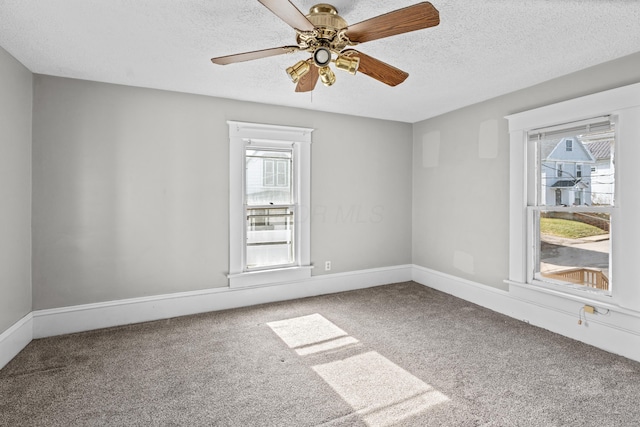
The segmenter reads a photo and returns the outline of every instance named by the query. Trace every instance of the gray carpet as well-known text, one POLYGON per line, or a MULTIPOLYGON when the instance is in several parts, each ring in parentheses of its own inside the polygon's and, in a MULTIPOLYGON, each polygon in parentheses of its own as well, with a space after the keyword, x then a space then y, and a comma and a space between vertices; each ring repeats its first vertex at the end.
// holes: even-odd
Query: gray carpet
POLYGON ((33 341, 0 372, 0 426, 441 426, 635 426, 640 424, 640 364, 504 316, 411 282, 357 291, 82 333, 33 341))

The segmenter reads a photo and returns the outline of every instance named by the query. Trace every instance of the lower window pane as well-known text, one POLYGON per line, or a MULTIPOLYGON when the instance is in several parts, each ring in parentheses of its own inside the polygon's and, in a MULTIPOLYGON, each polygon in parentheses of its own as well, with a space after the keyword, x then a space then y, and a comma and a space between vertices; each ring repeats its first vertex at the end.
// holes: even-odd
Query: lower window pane
POLYGON ((285 265, 290 265, 295 262, 294 253, 294 212, 288 207, 277 207, 272 208, 247 209, 247 232, 246 265, 247 269, 252 269, 285 265))
POLYGON ((610 227, 610 215, 605 213, 563 212, 540 212, 538 217, 539 243, 538 260, 536 272, 536 279, 559 283, 579 289, 597 289, 608 292, 612 289, 609 279, 611 242, 609 233, 610 227))

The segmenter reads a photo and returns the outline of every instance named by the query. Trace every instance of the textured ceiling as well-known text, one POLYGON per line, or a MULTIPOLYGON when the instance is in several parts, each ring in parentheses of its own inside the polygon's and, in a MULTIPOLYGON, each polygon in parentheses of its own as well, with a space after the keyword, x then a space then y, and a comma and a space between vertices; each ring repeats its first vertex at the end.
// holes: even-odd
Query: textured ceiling
MULTIPOLYGON (((0 45, 35 73, 161 89, 401 121, 411 123, 582 69, 593 65, 640 51, 640 1, 632 0, 432 0, 433 5, 440 11, 441 24, 437 27, 365 43, 357 47, 361 51, 409 72, 410 76, 402 85, 392 88, 361 74, 354 76, 336 70, 337 82, 331 87, 317 86, 313 93, 297 93, 284 70, 308 54, 299 53, 222 66, 212 64, 209 58, 229 54, 295 44, 294 31, 256 0, 0 0, 0 45)), ((418 2, 410 0, 346 1, 336 0, 333 4, 350 24, 418 2)), ((292 0, 305 14, 316 1, 292 0)))

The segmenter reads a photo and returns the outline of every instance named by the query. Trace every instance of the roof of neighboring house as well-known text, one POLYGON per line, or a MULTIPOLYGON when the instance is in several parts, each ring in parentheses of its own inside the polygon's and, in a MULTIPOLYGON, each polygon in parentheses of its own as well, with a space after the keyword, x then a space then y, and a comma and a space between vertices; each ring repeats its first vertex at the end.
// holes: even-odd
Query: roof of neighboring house
MULTIPOLYGON (((583 144, 593 156, 596 160, 609 159, 611 155, 613 139, 602 139, 600 140, 588 141, 582 141, 583 144)), ((540 154, 541 158, 546 160, 554 149, 555 149, 562 139, 549 140, 549 143, 541 145, 541 152, 540 154)))
POLYGON ((542 158, 548 161, 564 162, 583 163, 594 163, 596 160, 591 153, 587 150, 582 142, 576 137, 566 137, 561 139, 547 156, 542 158))
POLYGON ((555 188, 568 188, 573 187, 578 184, 581 180, 560 180, 556 182, 550 187, 555 188))
POLYGON ((543 161, 547 159, 551 153, 555 148, 560 141, 562 139, 555 139, 551 139, 542 144, 540 144, 540 158, 544 160, 543 161))
POLYGON ((604 140, 598 140, 590 142, 584 142, 585 147, 589 150, 596 159, 607 159, 611 157, 611 147, 613 140, 609 139, 604 140))

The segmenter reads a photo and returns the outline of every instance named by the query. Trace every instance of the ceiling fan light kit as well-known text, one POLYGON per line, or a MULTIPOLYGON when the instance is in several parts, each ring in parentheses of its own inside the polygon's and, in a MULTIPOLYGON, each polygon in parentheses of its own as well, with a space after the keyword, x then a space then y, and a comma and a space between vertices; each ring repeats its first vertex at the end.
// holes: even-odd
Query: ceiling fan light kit
POLYGON ((358 69, 360 61, 360 57, 350 57, 346 55, 338 55, 335 61, 336 68, 340 69, 349 73, 355 75, 358 69))
POLYGON ((332 57, 332 53, 330 49, 321 45, 320 47, 316 48, 313 54, 313 60, 316 66, 320 67, 324 67, 328 65, 331 61, 332 57))
POLYGON ((328 87, 334 84, 336 80, 336 77, 332 70, 327 66, 323 67, 320 67, 318 71, 319 73, 320 79, 324 85, 328 87))
POLYGON ((308 61, 302 60, 294 65, 286 69, 287 74, 289 75, 293 83, 297 83, 309 70, 311 66, 308 61))
POLYGON ((423 2, 366 20, 351 26, 341 17, 334 6, 324 3, 314 5, 306 16, 289 0, 257 0, 295 30, 297 46, 287 46, 213 58, 212 63, 223 65, 300 51, 311 52, 311 59, 298 61, 295 65, 287 68, 286 72, 296 85, 296 92, 311 92, 319 79, 326 87, 335 84, 336 77, 329 66, 332 61, 337 68, 353 75, 358 71, 390 86, 394 86, 401 83, 408 77, 407 73, 381 61, 350 48, 361 43, 439 25, 439 12, 430 2, 423 2))

